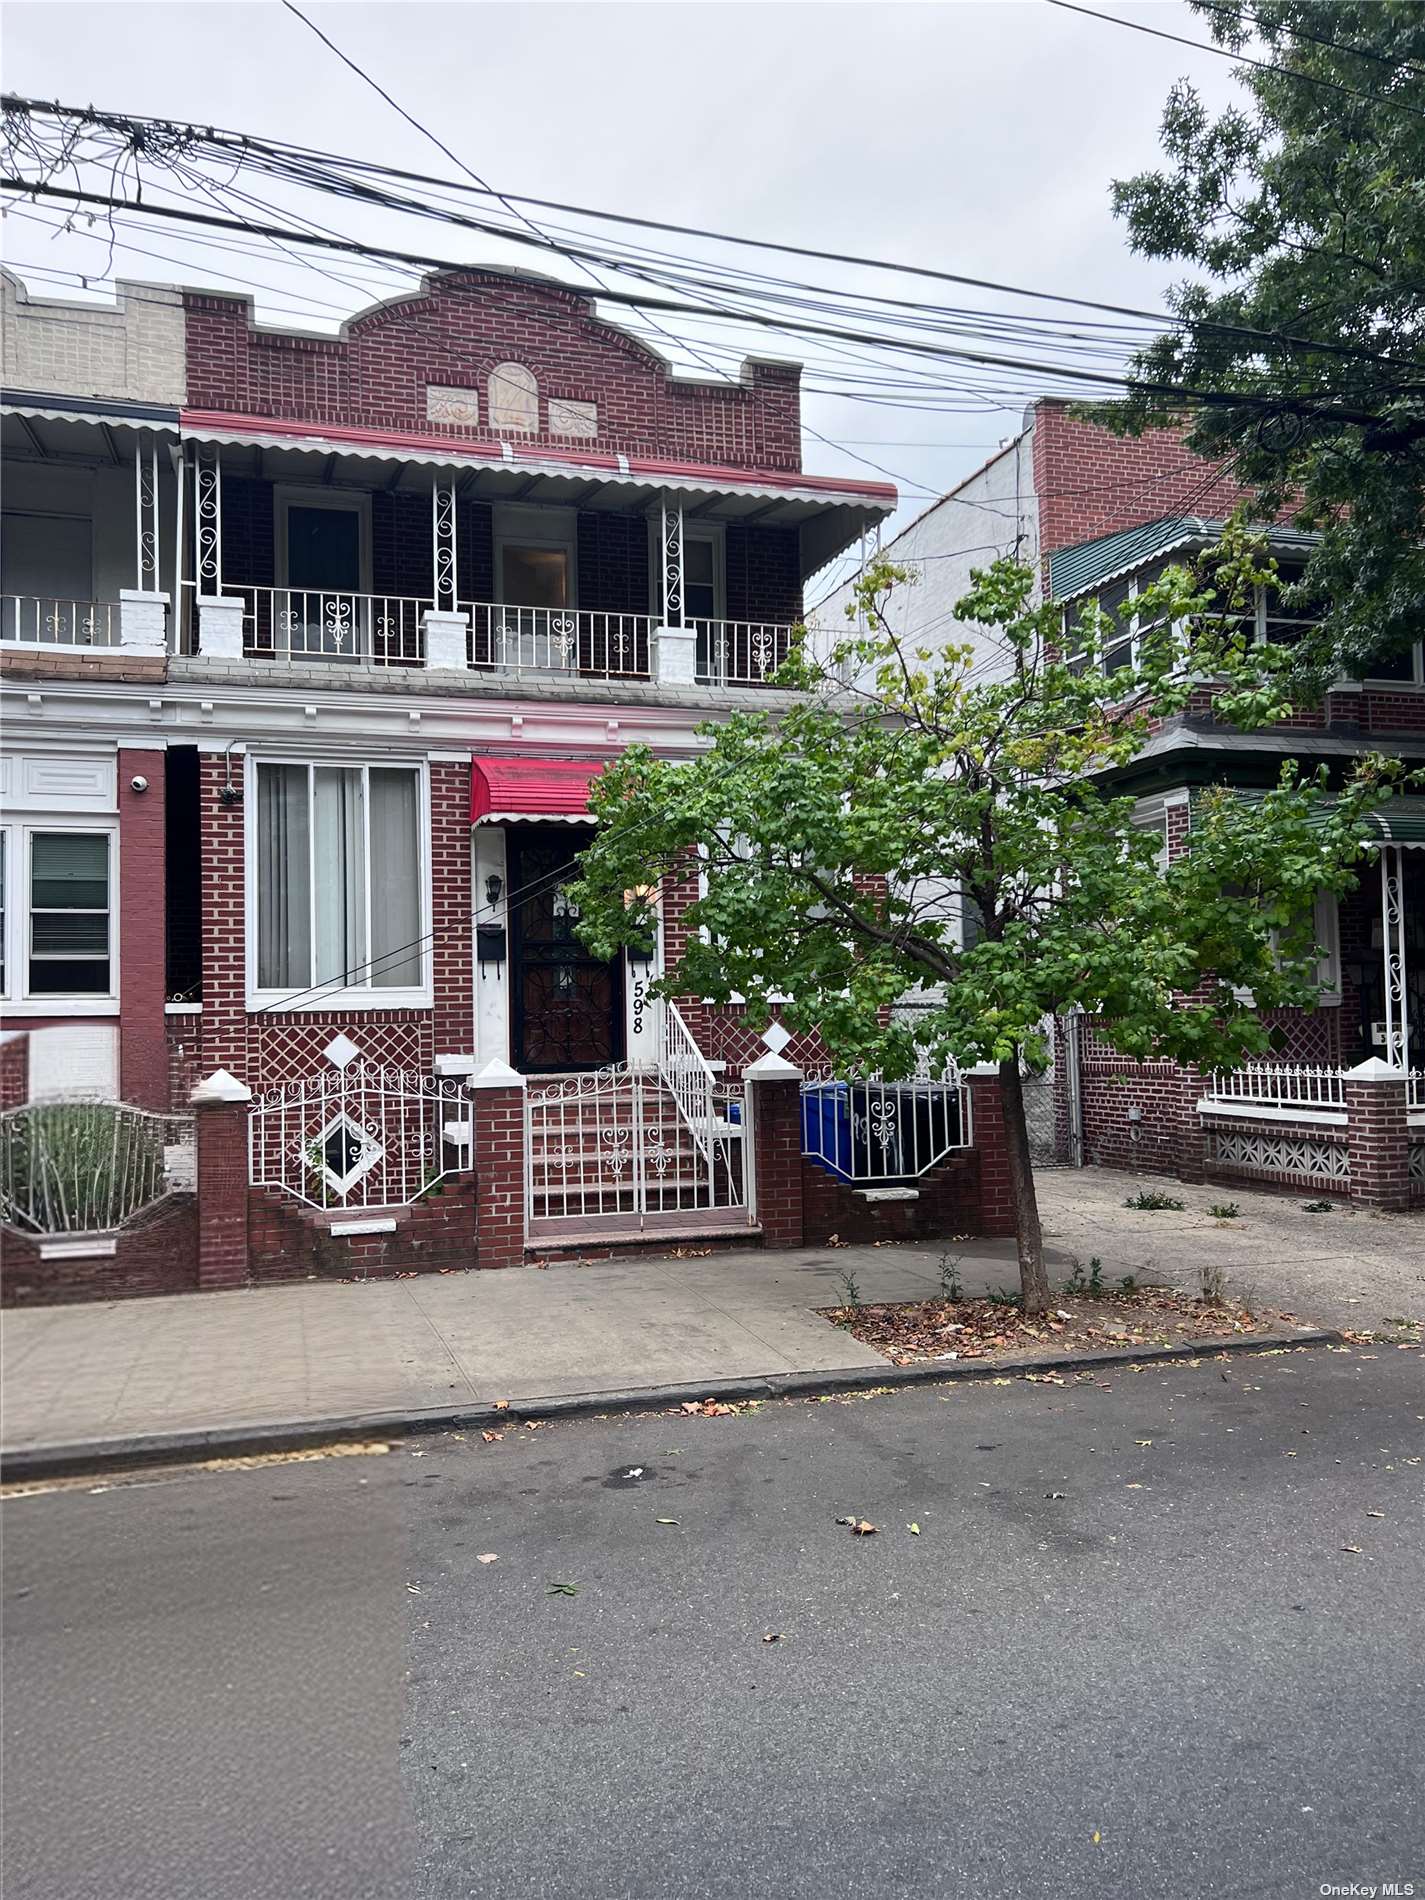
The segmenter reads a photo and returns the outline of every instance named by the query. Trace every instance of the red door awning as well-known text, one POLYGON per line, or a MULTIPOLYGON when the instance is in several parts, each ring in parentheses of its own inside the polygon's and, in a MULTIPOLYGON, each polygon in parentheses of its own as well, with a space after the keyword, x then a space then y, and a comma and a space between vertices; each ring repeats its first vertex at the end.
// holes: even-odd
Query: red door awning
POLYGON ((587 803, 592 780, 603 770, 602 762, 543 759, 476 758, 472 763, 471 823, 512 821, 521 822, 592 822, 587 803))

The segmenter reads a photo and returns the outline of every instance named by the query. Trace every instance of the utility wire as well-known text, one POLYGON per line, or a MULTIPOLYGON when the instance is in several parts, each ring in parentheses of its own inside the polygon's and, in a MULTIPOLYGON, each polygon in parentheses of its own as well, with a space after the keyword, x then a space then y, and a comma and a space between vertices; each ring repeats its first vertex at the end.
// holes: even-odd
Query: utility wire
POLYGON ((1047 4, 1097 20, 1162 39, 1265 72, 1313 85, 1372 104, 1394 108, 1425 120, 1425 112, 1389 95, 1366 92, 1338 81, 1259 59, 1221 47, 1198 41, 1132 20, 1100 13, 1070 0, 1046 0, 1047 4))
MULTIPOLYGON (((1368 426, 1386 419, 1381 415, 1299 397, 1282 397, 1259 391, 1206 390, 1013 357, 961 349, 914 338, 883 337, 861 330, 780 319, 630 292, 607 291, 608 300, 642 310, 656 310, 874 346, 887 351, 1058 378, 1079 385, 1131 389, 1177 401, 1208 407, 1284 410, 1340 424, 1368 426)), ((36 195, 75 204, 90 204, 191 224, 245 231, 251 234, 456 274, 481 270, 479 265, 345 239, 337 239, 208 214, 2 176, 0 189, 32 198, 36 195)), ((1418 393, 1413 387, 1404 386, 1400 393, 1418 393)))

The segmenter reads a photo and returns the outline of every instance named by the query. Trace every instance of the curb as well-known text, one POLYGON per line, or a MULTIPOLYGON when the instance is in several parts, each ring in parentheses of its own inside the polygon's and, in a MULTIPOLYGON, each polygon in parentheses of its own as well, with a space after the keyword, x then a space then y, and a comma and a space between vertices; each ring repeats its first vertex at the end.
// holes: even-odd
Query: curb
POLYGON ((288 1422, 242 1424, 206 1429, 134 1435, 0 1451, 0 1483, 15 1483, 144 1466, 191 1463, 209 1457, 275 1453, 364 1439, 405 1437, 533 1420, 553 1420, 657 1410, 708 1399, 724 1402, 825 1396, 858 1391, 977 1381, 1039 1373, 1095 1370, 1119 1366, 1344 1343, 1337 1330, 1311 1329, 1292 1334, 1254 1338, 1237 1335, 1166 1347, 1109 1349, 1091 1356, 1071 1355, 960 1363, 936 1362, 770 1375, 520 1399, 498 1409, 493 1401, 410 1412, 374 1412, 288 1422))

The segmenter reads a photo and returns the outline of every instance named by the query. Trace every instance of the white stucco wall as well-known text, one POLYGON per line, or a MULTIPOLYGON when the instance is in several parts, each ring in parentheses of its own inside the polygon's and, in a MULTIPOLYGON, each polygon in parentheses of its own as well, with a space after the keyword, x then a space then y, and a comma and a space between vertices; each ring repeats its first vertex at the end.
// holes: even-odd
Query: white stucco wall
MULTIPOLYGON (((988 629, 954 619, 953 608, 969 587, 972 570, 987 566, 998 556, 1015 556, 1038 569, 1038 507, 1032 484, 1032 422, 1021 434, 883 547, 882 554, 916 574, 916 583, 897 591, 890 614, 895 628, 913 644, 935 647, 951 642, 972 644, 977 678, 989 678, 1006 669, 1005 656, 988 629)), ((844 610, 852 598, 852 583, 846 582, 817 607, 810 620, 816 649, 823 653, 854 629, 844 610)))
POLYGON ((3 381, 8 388, 181 405, 186 395, 184 315, 181 292, 164 286, 119 282, 113 304, 34 297, 14 275, 0 271, 0 328, 3 332, 3 381))

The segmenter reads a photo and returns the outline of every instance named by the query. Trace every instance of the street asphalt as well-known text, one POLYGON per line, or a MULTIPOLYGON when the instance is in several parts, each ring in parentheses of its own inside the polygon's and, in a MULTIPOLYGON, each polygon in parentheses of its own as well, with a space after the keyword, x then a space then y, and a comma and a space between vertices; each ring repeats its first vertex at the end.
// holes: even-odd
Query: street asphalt
POLYGON ((1021 1381, 770 1404, 729 1417, 631 1415, 392 1443, 388 1452, 52 1488, 4 1506, 5 1900, 840 1900, 840 1896, 1294 1896, 1425 1879, 1425 1372, 1421 1352, 1370 1345, 1118 1369, 1059 1384, 1021 1381))

